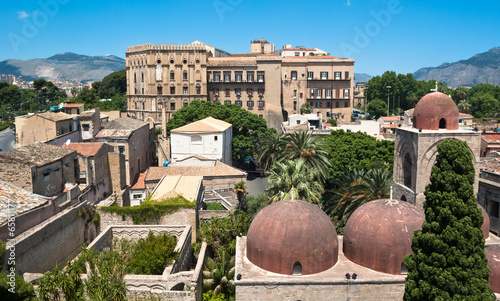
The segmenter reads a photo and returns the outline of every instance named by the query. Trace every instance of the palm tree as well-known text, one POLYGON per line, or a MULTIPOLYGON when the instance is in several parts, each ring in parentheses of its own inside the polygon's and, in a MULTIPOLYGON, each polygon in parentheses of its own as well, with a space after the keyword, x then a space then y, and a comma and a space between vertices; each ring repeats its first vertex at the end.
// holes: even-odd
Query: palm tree
POLYGON ((285 146, 282 136, 278 135, 275 131, 273 134, 263 139, 263 140, 259 145, 257 151, 257 159, 260 163, 261 166, 264 171, 269 171, 276 162, 282 159, 283 155, 284 146, 285 146))
POLYGON ((240 209, 245 212, 247 211, 246 194, 246 190, 247 188, 245 184, 245 182, 241 181, 240 182, 234 184, 233 191, 234 191, 238 194, 237 195, 239 206, 240 209))
POLYGON ((269 202, 271 203, 288 199, 298 199, 309 202, 319 204, 321 200, 321 196, 324 191, 324 189, 320 182, 317 181, 318 174, 315 170, 306 168, 306 161, 302 158, 295 161, 289 160, 285 162, 278 162, 272 170, 269 180, 272 186, 268 189, 268 194, 270 198, 269 202))
POLYGON ((300 131, 289 134, 284 137, 285 147, 284 155, 286 159, 291 160, 303 159, 306 169, 310 169, 318 171, 318 178, 322 183, 328 177, 329 167, 332 165, 328 158, 328 153, 324 150, 325 142, 318 136, 314 136, 306 131, 300 131))
POLYGON ((366 172, 362 170, 353 169, 344 173, 340 179, 333 182, 335 189, 329 191, 326 195, 323 209, 333 220, 337 229, 341 230, 345 225, 348 219, 353 212, 362 205, 370 201, 389 197, 390 186, 392 185, 391 174, 387 169, 373 169, 366 172))
POLYGON ((471 106, 469 102, 465 99, 461 99, 463 100, 460 100, 457 106, 460 111, 460 112, 465 113, 469 110, 471 106))
POLYGON ((234 290, 235 261, 234 256, 229 258, 229 256, 226 251, 222 251, 219 249, 217 253, 220 260, 216 261, 209 257, 206 261, 205 265, 205 269, 203 273, 203 289, 205 292, 209 290, 213 290, 213 295, 216 296, 222 293, 230 292, 234 290))

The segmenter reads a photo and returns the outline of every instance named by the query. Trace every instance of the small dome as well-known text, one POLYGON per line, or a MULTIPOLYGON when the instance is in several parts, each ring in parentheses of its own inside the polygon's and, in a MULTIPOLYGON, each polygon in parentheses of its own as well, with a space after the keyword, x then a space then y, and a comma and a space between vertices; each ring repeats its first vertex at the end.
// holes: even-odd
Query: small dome
POLYGON ((481 229, 483 233, 484 238, 486 239, 489 237, 490 223, 490 219, 488 214, 484 208, 480 205, 478 203, 478 207, 481 209, 483 218, 484 218, 483 223, 481 227, 481 229))
POLYGON ((488 260, 488 266, 491 272, 490 275, 490 288, 496 293, 500 293, 500 245, 487 245, 485 248, 485 253, 488 260))
POLYGON ((454 101, 447 95, 439 92, 435 92, 426 95, 418 102, 414 110, 413 117, 413 128, 421 128, 425 130, 436 130, 440 129, 455 130, 459 129, 459 111, 454 101))
POLYGON ((402 263, 405 255, 412 253, 411 247, 412 239, 415 230, 421 229, 425 216, 424 212, 409 203, 396 200, 382 199, 368 202, 357 209, 350 217, 344 229, 343 244, 343 250, 346 257, 356 263, 380 272, 392 274, 401 274, 403 266, 402 263))
POLYGON ((327 270, 336 264, 338 257, 338 243, 336 231, 331 220, 319 207, 300 200, 288 200, 274 203, 261 210, 254 219, 248 231, 247 238, 247 256, 250 261, 264 270, 276 273, 292 275, 305 275, 318 273, 327 270))

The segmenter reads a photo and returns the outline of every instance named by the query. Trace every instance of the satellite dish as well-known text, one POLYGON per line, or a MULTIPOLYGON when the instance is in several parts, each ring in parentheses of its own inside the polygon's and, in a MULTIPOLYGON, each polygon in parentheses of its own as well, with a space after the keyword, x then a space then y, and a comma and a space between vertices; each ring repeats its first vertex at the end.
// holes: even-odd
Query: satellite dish
POLYGON ((71 142, 71 141, 69 138, 65 143, 65 145, 69 145, 71 142))

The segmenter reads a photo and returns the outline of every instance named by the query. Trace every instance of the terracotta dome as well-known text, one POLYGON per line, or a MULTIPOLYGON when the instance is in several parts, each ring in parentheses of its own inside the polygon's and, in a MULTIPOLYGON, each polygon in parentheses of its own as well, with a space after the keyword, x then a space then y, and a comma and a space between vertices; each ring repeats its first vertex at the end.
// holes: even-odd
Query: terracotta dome
POLYGON ((439 92, 436 92, 425 95, 417 104, 413 113, 413 128, 421 128, 425 130, 437 130, 441 128, 449 130, 457 130, 459 127, 459 111, 454 101, 447 95, 439 92))
POLYGON ((500 293, 500 245, 487 245, 485 248, 485 253, 488 260, 488 266, 491 272, 490 275, 490 288, 496 293, 500 293))
POLYGON ((480 205, 478 203, 478 206, 481 210, 483 218, 483 223, 481 227, 481 229, 483 233, 484 238, 487 239, 489 236, 490 223, 490 219, 488 214, 484 208, 480 205))
POLYGON ((338 241, 336 231, 331 220, 319 207, 300 200, 289 200, 278 202, 270 205, 261 210, 254 219, 248 231, 247 238, 247 256, 250 261, 259 267, 268 271, 282 274, 295 275, 305 275, 318 273, 327 270, 336 264, 338 257, 338 241))
POLYGON ((392 274, 402 274, 402 263, 405 255, 412 253, 411 246, 414 230, 421 229, 425 216, 424 212, 409 203, 402 201, 385 199, 371 201, 358 208, 350 217, 344 229, 343 244, 343 250, 346 257, 356 263, 377 271, 392 274))

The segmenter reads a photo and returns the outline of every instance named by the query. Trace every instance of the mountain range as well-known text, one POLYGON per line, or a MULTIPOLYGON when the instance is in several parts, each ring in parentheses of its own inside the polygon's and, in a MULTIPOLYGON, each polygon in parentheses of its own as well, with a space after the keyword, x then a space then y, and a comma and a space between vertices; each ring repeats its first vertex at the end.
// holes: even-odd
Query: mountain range
POLYGON ((466 86, 473 86, 482 83, 488 83, 498 85, 500 84, 500 47, 495 47, 484 53, 477 54, 470 58, 465 60, 461 60, 457 62, 449 63, 444 63, 437 67, 429 67, 420 69, 413 74, 417 80, 437 80, 451 87, 466 86))
POLYGON ((64 52, 45 59, 36 59, 22 60, 8 59, 0 62, 0 74, 12 74, 16 76, 23 76, 26 81, 31 81, 40 78, 52 81, 75 81, 84 83, 103 80, 102 78, 111 73, 118 70, 125 69, 125 59, 113 55, 99 56, 89 56, 77 54, 69 52, 64 52))

